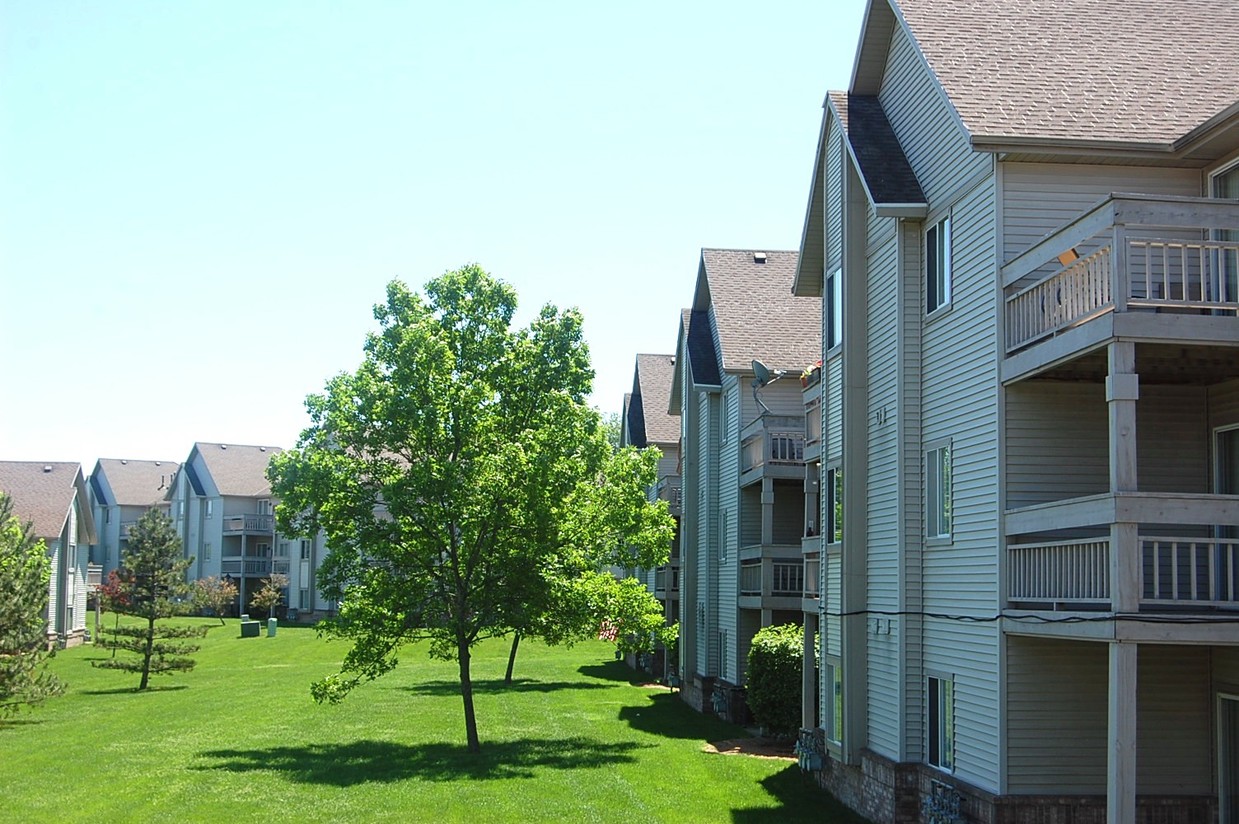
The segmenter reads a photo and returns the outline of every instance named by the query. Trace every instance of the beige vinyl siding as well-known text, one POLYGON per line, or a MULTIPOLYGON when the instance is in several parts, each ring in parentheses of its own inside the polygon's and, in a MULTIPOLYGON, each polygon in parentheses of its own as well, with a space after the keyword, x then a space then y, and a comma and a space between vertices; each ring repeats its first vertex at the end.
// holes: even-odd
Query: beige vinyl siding
POLYGON ((1008 791, 1014 794, 1105 794, 1106 788, 1107 695, 1107 648, 1105 644, 1009 636, 1006 646, 1007 656, 1006 678, 1008 791))
POLYGON ((48 553, 50 560, 49 596, 48 609, 48 631, 56 631, 63 621, 62 602, 63 576, 62 565, 65 561, 62 549, 62 541, 56 540, 48 543, 48 553))
POLYGON ((998 628, 994 622, 977 623, 927 616, 923 619, 924 670, 950 674, 954 677, 955 721, 955 775, 990 792, 997 792, 999 784, 998 701, 998 628))
POLYGON ((840 266, 842 253, 842 181, 844 157, 844 134, 837 121, 832 117, 828 124, 826 149, 825 192, 823 215, 826 224, 825 229, 826 246, 824 259, 826 263, 827 273, 840 266))
MULTIPOLYGON (((869 388, 867 415, 868 455, 866 544, 867 548, 867 603, 872 610, 895 613, 899 608, 898 477, 898 433, 895 418, 897 400, 898 370, 896 341, 898 292, 897 247, 894 234, 882 227, 888 241, 872 249, 868 259, 867 296, 867 373, 869 388)), ((877 616, 879 630, 868 638, 869 748, 897 761, 900 754, 900 693, 894 687, 900 680, 898 633, 901 627, 901 620, 877 616)), ((893 228, 895 219, 882 219, 893 228)))
MULTIPOLYGON (((1007 643, 1008 787, 1012 794, 1105 794, 1108 688, 1108 649, 1107 644, 1013 637, 1007 643)), ((1212 699, 1210 686, 1211 652, 1207 647, 1141 645, 1138 654, 1137 770, 1140 793, 1153 795, 1206 794, 1212 791, 1212 699)))
MULTIPOLYGON (((805 412, 803 392, 799 382, 800 371, 812 364, 792 365, 786 375, 760 389, 758 394, 774 416, 803 417, 805 412)), ((754 399, 752 384, 754 380, 753 374, 735 375, 728 374, 723 381, 737 381, 736 394, 741 403, 741 414, 737 421, 737 433, 759 417, 761 410, 754 399)))
POLYGON ((1005 455, 1007 507, 1012 509, 1051 501, 1104 493, 1109 489, 1108 414, 1102 384, 1049 381, 1029 381, 1007 387, 1005 397, 1006 431, 1005 455))
POLYGON ((1112 192, 1138 192, 1156 195, 1201 196, 1201 176, 1199 170, 1108 165, 1004 163, 1002 168, 1003 192, 1003 263, 1009 261, 1046 235, 1074 219, 1112 192))
POLYGON ((838 615, 841 595, 841 555, 837 553, 828 553, 826 559, 826 578, 825 582, 826 610, 825 623, 822 629, 822 640, 825 654, 838 657, 842 654, 840 626, 838 615))
POLYGON ((718 554, 717 536, 718 500, 718 428, 717 397, 707 392, 699 392, 697 400, 697 413, 700 424, 698 434, 698 466, 701 474, 698 492, 698 568, 700 572, 699 600, 705 603, 706 618, 698 650, 698 671, 707 675, 717 675, 720 657, 718 633, 720 622, 718 599, 719 588, 717 560, 718 554))
POLYGON ((902 27, 897 27, 892 38, 879 100, 928 200, 931 205, 952 198, 968 181, 985 172, 992 162, 988 154, 973 152, 966 134, 916 47, 902 27))
POLYGON ((900 446, 899 482, 900 486, 900 610, 902 614, 899 637, 901 643, 903 736, 900 760, 918 761, 923 750, 925 691, 923 660, 923 599, 921 522, 923 507, 921 485, 921 390, 919 369, 922 314, 921 307, 921 226, 919 222, 907 221, 901 224, 899 243, 900 266, 899 323, 899 388, 895 418, 900 446))
POLYGON ((1207 389, 1203 387, 1146 385, 1140 387, 1140 398, 1137 404, 1138 487, 1141 491, 1158 492, 1205 493, 1210 491, 1209 459, 1210 443, 1208 428, 1207 389))
MULTIPOLYGON (((835 460, 842 455, 842 419, 843 397, 842 356, 837 354, 824 363, 823 372, 823 405, 824 409, 823 430, 823 455, 835 460)), ((846 340, 839 351, 846 347, 846 340)))
MULTIPOLYGON (((996 324, 993 248, 993 187, 991 179, 969 191, 952 209, 953 302, 949 310, 924 321, 922 336, 922 426, 921 473, 926 445, 950 438, 952 451, 952 511, 951 540, 926 544, 922 557, 924 608, 928 613, 990 617, 998 610, 998 499, 996 324)), ((995 624, 925 618, 923 633, 925 668, 955 673, 956 729, 956 775, 993 792, 999 787, 998 631, 995 624)))
POLYGON ((719 520, 715 524, 720 530, 725 523, 727 533, 720 535, 720 544, 718 605, 719 627, 727 633, 727 648, 721 651, 728 663, 721 674, 729 680, 738 683, 743 667, 739 657, 739 651, 748 647, 741 644, 737 603, 738 583, 739 458, 740 404, 742 383, 748 379, 726 374, 722 379, 722 394, 725 399, 720 410, 726 410, 727 418, 721 420, 719 472, 719 520))

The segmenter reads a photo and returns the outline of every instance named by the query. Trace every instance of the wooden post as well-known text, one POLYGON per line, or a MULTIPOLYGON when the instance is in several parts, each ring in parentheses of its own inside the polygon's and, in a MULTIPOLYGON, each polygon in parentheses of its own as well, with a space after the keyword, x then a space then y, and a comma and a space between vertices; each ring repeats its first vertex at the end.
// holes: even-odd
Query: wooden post
MULTIPOLYGON (((1106 397, 1109 415, 1109 465, 1111 494, 1138 491, 1137 456, 1136 406, 1139 395, 1139 381, 1135 369, 1135 344, 1129 341, 1114 341, 1108 347, 1109 374, 1106 379, 1106 397)), ((1114 612, 1138 612, 1140 593, 1140 568, 1141 552, 1137 525, 1133 523, 1113 523, 1111 527, 1109 562, 1111 607, 1114 612)))
POLYGON ((1135 643, 1111 642, 1109 646, 1108 729, 1107 754, 1107 824, 1129 824, 1136 820, 1137 714, 1137 677, 1138 647, 1135 643))

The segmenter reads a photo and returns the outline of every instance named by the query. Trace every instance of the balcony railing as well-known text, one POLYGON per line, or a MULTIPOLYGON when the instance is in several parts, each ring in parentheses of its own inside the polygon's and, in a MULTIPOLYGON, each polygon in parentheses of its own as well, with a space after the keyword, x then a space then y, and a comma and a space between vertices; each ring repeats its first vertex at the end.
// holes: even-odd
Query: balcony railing
POLYGON ((670 594, 677 594, 680 586, 679 577, 680 571, 678 567, 670 566, 664 566, 656 569, 655 574, 655 593, 665 595, 668 591, 668 583, 670 583, 670 594))
POLYGON ((668 475, 660 478, 657 490, 658 498, 667 501, 670 509, 674 514, 680 510, 682 502, 682 495, 681 478, 677 475, 668 475))
POLYGON ((759 562, 741 564, 739 572, 739 594, 744 597, 788 597, 799 598, 804 597, 805 587, 805 564, 803 560, 784 560, 764 559, 759 562), (763 570, 767 570, 769 588, 763 578, 763 570))
POLYGON ((819 584, 820 576, 820 557, 814 557, 804 559, 803 584, 804 588, 803 597, 807 599, 815 599, 819 597, 820 588, 819 584))
POLYGON ((1234 201, 1114 195, 1002 268, 1003 282, 1011 290, 1006 299, 1006 348, 1009 354, 1105 313, 1138 310, 1199 310, 1233 314, 1239 309, 1239 205, 1234 201), (1055 257, 1066 265, 1034 283, 1020 287, 1016 285, 1055 257), (1076 260, 1077 248, 1097 248, 1076 260))
POLYGON ((132 528, 136 526, 137 522, 136 520, 132 521, 122 521, 119 527, 119 538, 125 540, 129 538, 132 528))
POLYGON ((88 590, 97 590, 102 583, 102 566, 94 563, 88 563, 86 569, 86 583, 88 590))
MULTIPOLYGON (((250 577, 270 575, 273 571, 273 562, 271 558, 252 556, 225 556, 220 559, 220 574, 242 575, 250 577)), ((288 574, 288 564, 285 560, 283 564, 284 569, 275 569, 274 571, 288 574)))
POLYGON ((254 514, 232 515, 224 516, 222 523, 223 534, 273 534, 273 516, 268 514, 254 514))
POLYGON ((820 395, 806 403, 805 414, 805 446, 817 445, 821 440, 822 430, 821 398, 820 395))
MULTIPOLYGON (((1140 607, 1192 606, 1211 608, 1239 608, 1239 539, 1143 536, 1139 539, 1140 555, 1140 607)), ((1009 600, 1063 604, 1107 604, 1111 599, 1110 564, 1110 539, 1101 539, 1009 545, 1009 600)))
POLYGON ((781 431, 771 430, 750 436, 742 444, 742 471, 746 471, 766 465, 803 465, 805 438, 803 431, 781 431))

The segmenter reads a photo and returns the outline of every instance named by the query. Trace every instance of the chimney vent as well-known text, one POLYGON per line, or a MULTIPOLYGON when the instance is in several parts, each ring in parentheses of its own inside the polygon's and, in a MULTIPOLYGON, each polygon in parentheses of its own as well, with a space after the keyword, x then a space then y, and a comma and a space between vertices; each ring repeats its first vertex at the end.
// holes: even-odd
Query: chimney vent
POLYGON ((753 254, 754 264, 765 264, 767 260, 767 254, 764 252, 754 252, 753 254))

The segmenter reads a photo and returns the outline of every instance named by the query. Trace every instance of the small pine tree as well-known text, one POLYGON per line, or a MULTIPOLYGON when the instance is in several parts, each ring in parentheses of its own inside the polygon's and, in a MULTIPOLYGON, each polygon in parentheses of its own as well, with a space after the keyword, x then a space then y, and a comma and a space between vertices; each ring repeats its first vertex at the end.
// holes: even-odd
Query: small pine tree
POLYGON ((792 733, 799 728, 801 715, 803 648, 803 628, 794 624, 764 627, 754 637, 748 654, 745 678, 747 703, 756 721, 769 732, 776 734, 792 733))
POLYGON ((150 675, 192 670, 195 663, 189 656, 198 650, 198 645, 183 640, 204 635, 205 627, 170 627, 156 622, 183 612, 189 589, 185 577, 192 559, 181 558, 181 544, 169 518, 157 510, 150 510, 133 526, 118 576, 123 605, 118 611, 145 620, 145 624, 119 625, 110 631, 105 647, 139 655, 139 660, 123 658, 92 662, 94 666, 141 673, 140 690, 148 688, 150 675))
POLYGON ((50 562, 43 542, 35 540, 28 530, 13 514, 10 498, 0 492, 0 720, 12 714, 22 705, 32 706, 63 691, 62 683, 44 669, 46 659, 52 655, 47 643, 45 614, 49 598, 50 562))

